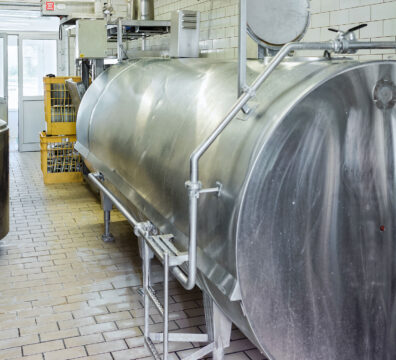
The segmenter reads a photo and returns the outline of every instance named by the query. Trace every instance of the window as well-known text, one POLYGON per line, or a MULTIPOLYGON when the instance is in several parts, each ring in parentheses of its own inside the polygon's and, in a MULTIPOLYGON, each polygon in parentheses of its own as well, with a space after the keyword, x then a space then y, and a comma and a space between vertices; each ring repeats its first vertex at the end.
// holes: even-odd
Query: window
POLYGON ((56 40, 36 40, 26 39, 22 41, 23 80, 23 96, 44 96, 43 85, 43 77, 49 74, 56 74, 57 61, 56 40))

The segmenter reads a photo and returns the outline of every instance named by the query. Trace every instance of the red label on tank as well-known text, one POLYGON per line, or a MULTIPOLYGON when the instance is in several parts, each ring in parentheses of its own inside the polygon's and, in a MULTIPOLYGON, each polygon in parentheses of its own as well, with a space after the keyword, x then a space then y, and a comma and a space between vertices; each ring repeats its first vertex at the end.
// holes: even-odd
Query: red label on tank
POLYGON ((55 9, 55 5, 53 1, 47 1, 46 4, 46 10, 49 11, 54 11, 55 9))

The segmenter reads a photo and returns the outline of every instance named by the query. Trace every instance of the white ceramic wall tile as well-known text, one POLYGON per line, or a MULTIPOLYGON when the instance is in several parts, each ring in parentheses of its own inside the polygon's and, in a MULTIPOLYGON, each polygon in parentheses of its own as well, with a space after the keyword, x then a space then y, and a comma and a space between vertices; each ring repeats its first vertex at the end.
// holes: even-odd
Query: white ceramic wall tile
MULTIPOLYGON (((328 27, 347 29, 359 23, 367 23, 368 27, 359 31, 357 35, 361 39, 373 40, 380 39, 385 36, 388 40, 396 36, 396 0, 310 0, 312 17, 310 27, 303 41, 326 41, 335 36, 328 31, 328 27)), ((239 0, 155 0, 155 13, 157 19, 169 19, 172 11, 179 9, 189 9, 201 11, 201 28, 200 45, 203 56, 230 57, 231 52, 236 56, 237 52, 238 4, 239 0), (225 51, 231 48, 233 52, 225 51)), ((396 51, 377 51, 374 57, 382 56, 388 58, 390 53, 396 55, 396 51)), ((362 59, 373 58, 369 51, 360 52, 362 59)), ((149 48, 155 40, 150 39, 148 43, 149 48)))
MULTIPOLYGON (((319 0, 311 0, 312 17, 311 26, 304 41, 326 41, 335 35, 328 32, 326 28, 331 27, 339 29, 347 29, 355 25, 362 23, 368 23, 367 27, 360 30, 357 34, 358 38, 362 40, 372 41, 379 40, 391 40, 395 38, 396 34, 396 0, 320 0, 320 6, 318 9, 318 4, 319 0), (330 11, 330 16, 329 23, 318 21, 322 14, 326 14, 330 11)), ((383 50, 375 51, 360 51, 358 58, 361 60, 383 59, 394 58, 396 51, 383 50)))
MULTIPOLYGON (((312 14, 310 27, 303 41, 327 41, 334 37, 334 33, 328 31, 328 27, 347 29, 360 23, 367 23, 368 27, 360 30, 357 34, 359 39, 376 40, 385 37, 389 40, 396 36, 396 0, 310 0, 312 14)), ((201 21, 200 40, 201 56, 219 58, 233 58, 237 57, 239 0, 155 0, 155 19, 160 20, 169 20, 172 12, 179 9, 189 9, 201 12, 201 21)), ((168 50, 170 41, 170 35, 149 37, 146 41, 146 48, 150 50, 168 50)), ((373 54, 368 51, 359 52, 360 59, 385 58, 396 55, 396 51, 377 51, 373 54)), ((127 11, 127 0, 113 0, 112 3, 115 10, 113 18, 124 17, 127 11)), ((142 40, 132 42, 127 45, 128 49, 140 49, 142 45, 142 40)), ((113 43, 109 48, 109 53, 116 54, 116 50, 113 43)), ((253 48, 250 43, 249 49, 253 48)))

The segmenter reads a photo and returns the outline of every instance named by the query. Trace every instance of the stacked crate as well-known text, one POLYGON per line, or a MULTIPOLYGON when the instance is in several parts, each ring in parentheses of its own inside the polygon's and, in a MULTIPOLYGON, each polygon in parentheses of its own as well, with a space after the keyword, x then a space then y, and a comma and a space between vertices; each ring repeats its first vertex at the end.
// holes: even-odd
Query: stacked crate
POLYGON ((41 158, 41 167, 43 174, 45 184, 76 182, 82 182, 82 163, 80 155, 74 149, 74 145, 76 141, 76 121, 77 113, 65 84, 66 80, 71 79, 76 82, 82 81, 80 77, 44 77, 44 102, 45 110, 46 130, 40 134, 41 158))

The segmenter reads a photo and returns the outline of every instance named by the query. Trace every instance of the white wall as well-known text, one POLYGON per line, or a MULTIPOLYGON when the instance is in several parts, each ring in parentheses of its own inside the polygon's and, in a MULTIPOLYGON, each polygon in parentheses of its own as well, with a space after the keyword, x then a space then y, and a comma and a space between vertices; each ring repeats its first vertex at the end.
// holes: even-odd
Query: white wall
MULTIPOLYGON (((367 23, 368 27, 360 30, 357 34, 360 40, 378 40, 395 41, 396 37, 396 0, 311 0, 311 8, 312 16, 310 28, 303 41, 324 41, 333 38, 335 34, 328 31, 328 27, 333 27, 343 29, 347 29, 360 23, 367 23)), ((389 58, 396 59, 396 52, 392 50, 374 50, 370 51, 361 51, 359 56, 360 60, 385 59, 389 58)))
MULTIPOLYGON (((360 23, 368 23, 368 27, 359 31, 357 35, 361 40, 395 40, 396 34, 396 0, 310 0, 312 17, 310 27, 303 41, 324 41, 330 39, 336 35, 328 31, 328 27, 347 29, 360 23)), ((237 56, 238 41, 237 37, 238 25, 238 0, 155 0, 155 13, 156 19, 169 19, 172 11, 179 9, 188 9, 201 11, 201 24, 200 45, 202 56, 226 58, 233 58, 237 56)), ((365 60, 383 58, 395 58, 396 52, 387 50, 360 51, 359 59, 365 60)), ((154 50, 166 49, 169 43, 167 36, 149 38, 148 47, 154 50)), ((140 47, 139 42, 134 42, 133 47, 140 47)), ((319 53, 309 53, 306 55, 315 55, 319 53)))
MULTIPOLYGON (((359 39, 366 40, 396 40, 396 0, 311 0, 311 25, 303 41, 324 41, 330 39, 336 35, 328 31, 328 27, 347 29, 360 23, 368 23, 368 27, 357 32, 359 39)), ((155 19, 160 20, 169 20, 173 11, 180 9, 196 10, 201 12, 201 24, 200 39, 201 57, 232 58, 237 57, 238 37, 238 14, 239 0, 155 0, 155 19)), ((359 51, 360 60, 382 59, 391 58, 396 60, 396 52, 388 50, 359 51)), ((169 48, 169 35, 150 37, 147 41, 147 49, 154 50, 165 50, 169 48)), ((111 0, 115 11, 113 18, 126 17, 127 7, 127 0, 111 0)), ((127 49, 141 48, 141 39, 127 44, 127 49)), ((108 55, 116 55, 116 44, 109 44, 108 55)), ((318 53, 311 52, 303 55, 320 55, 318 53)))
MULTIPOLYGON (((155 18, 163 20, 170 19, 171 12, 180 9, 196 10, 201 12, 200 37, 200 45, 202 56, 228 58, 233 58, 237 56, 238 38, 238 24, 239 0, 155 0, 155 18)), ((149 41, 149 45, 154 49, 160 49, 167 45, 168 41, 164 41, 164 37, 161 38, 157 37, 149 41)))

